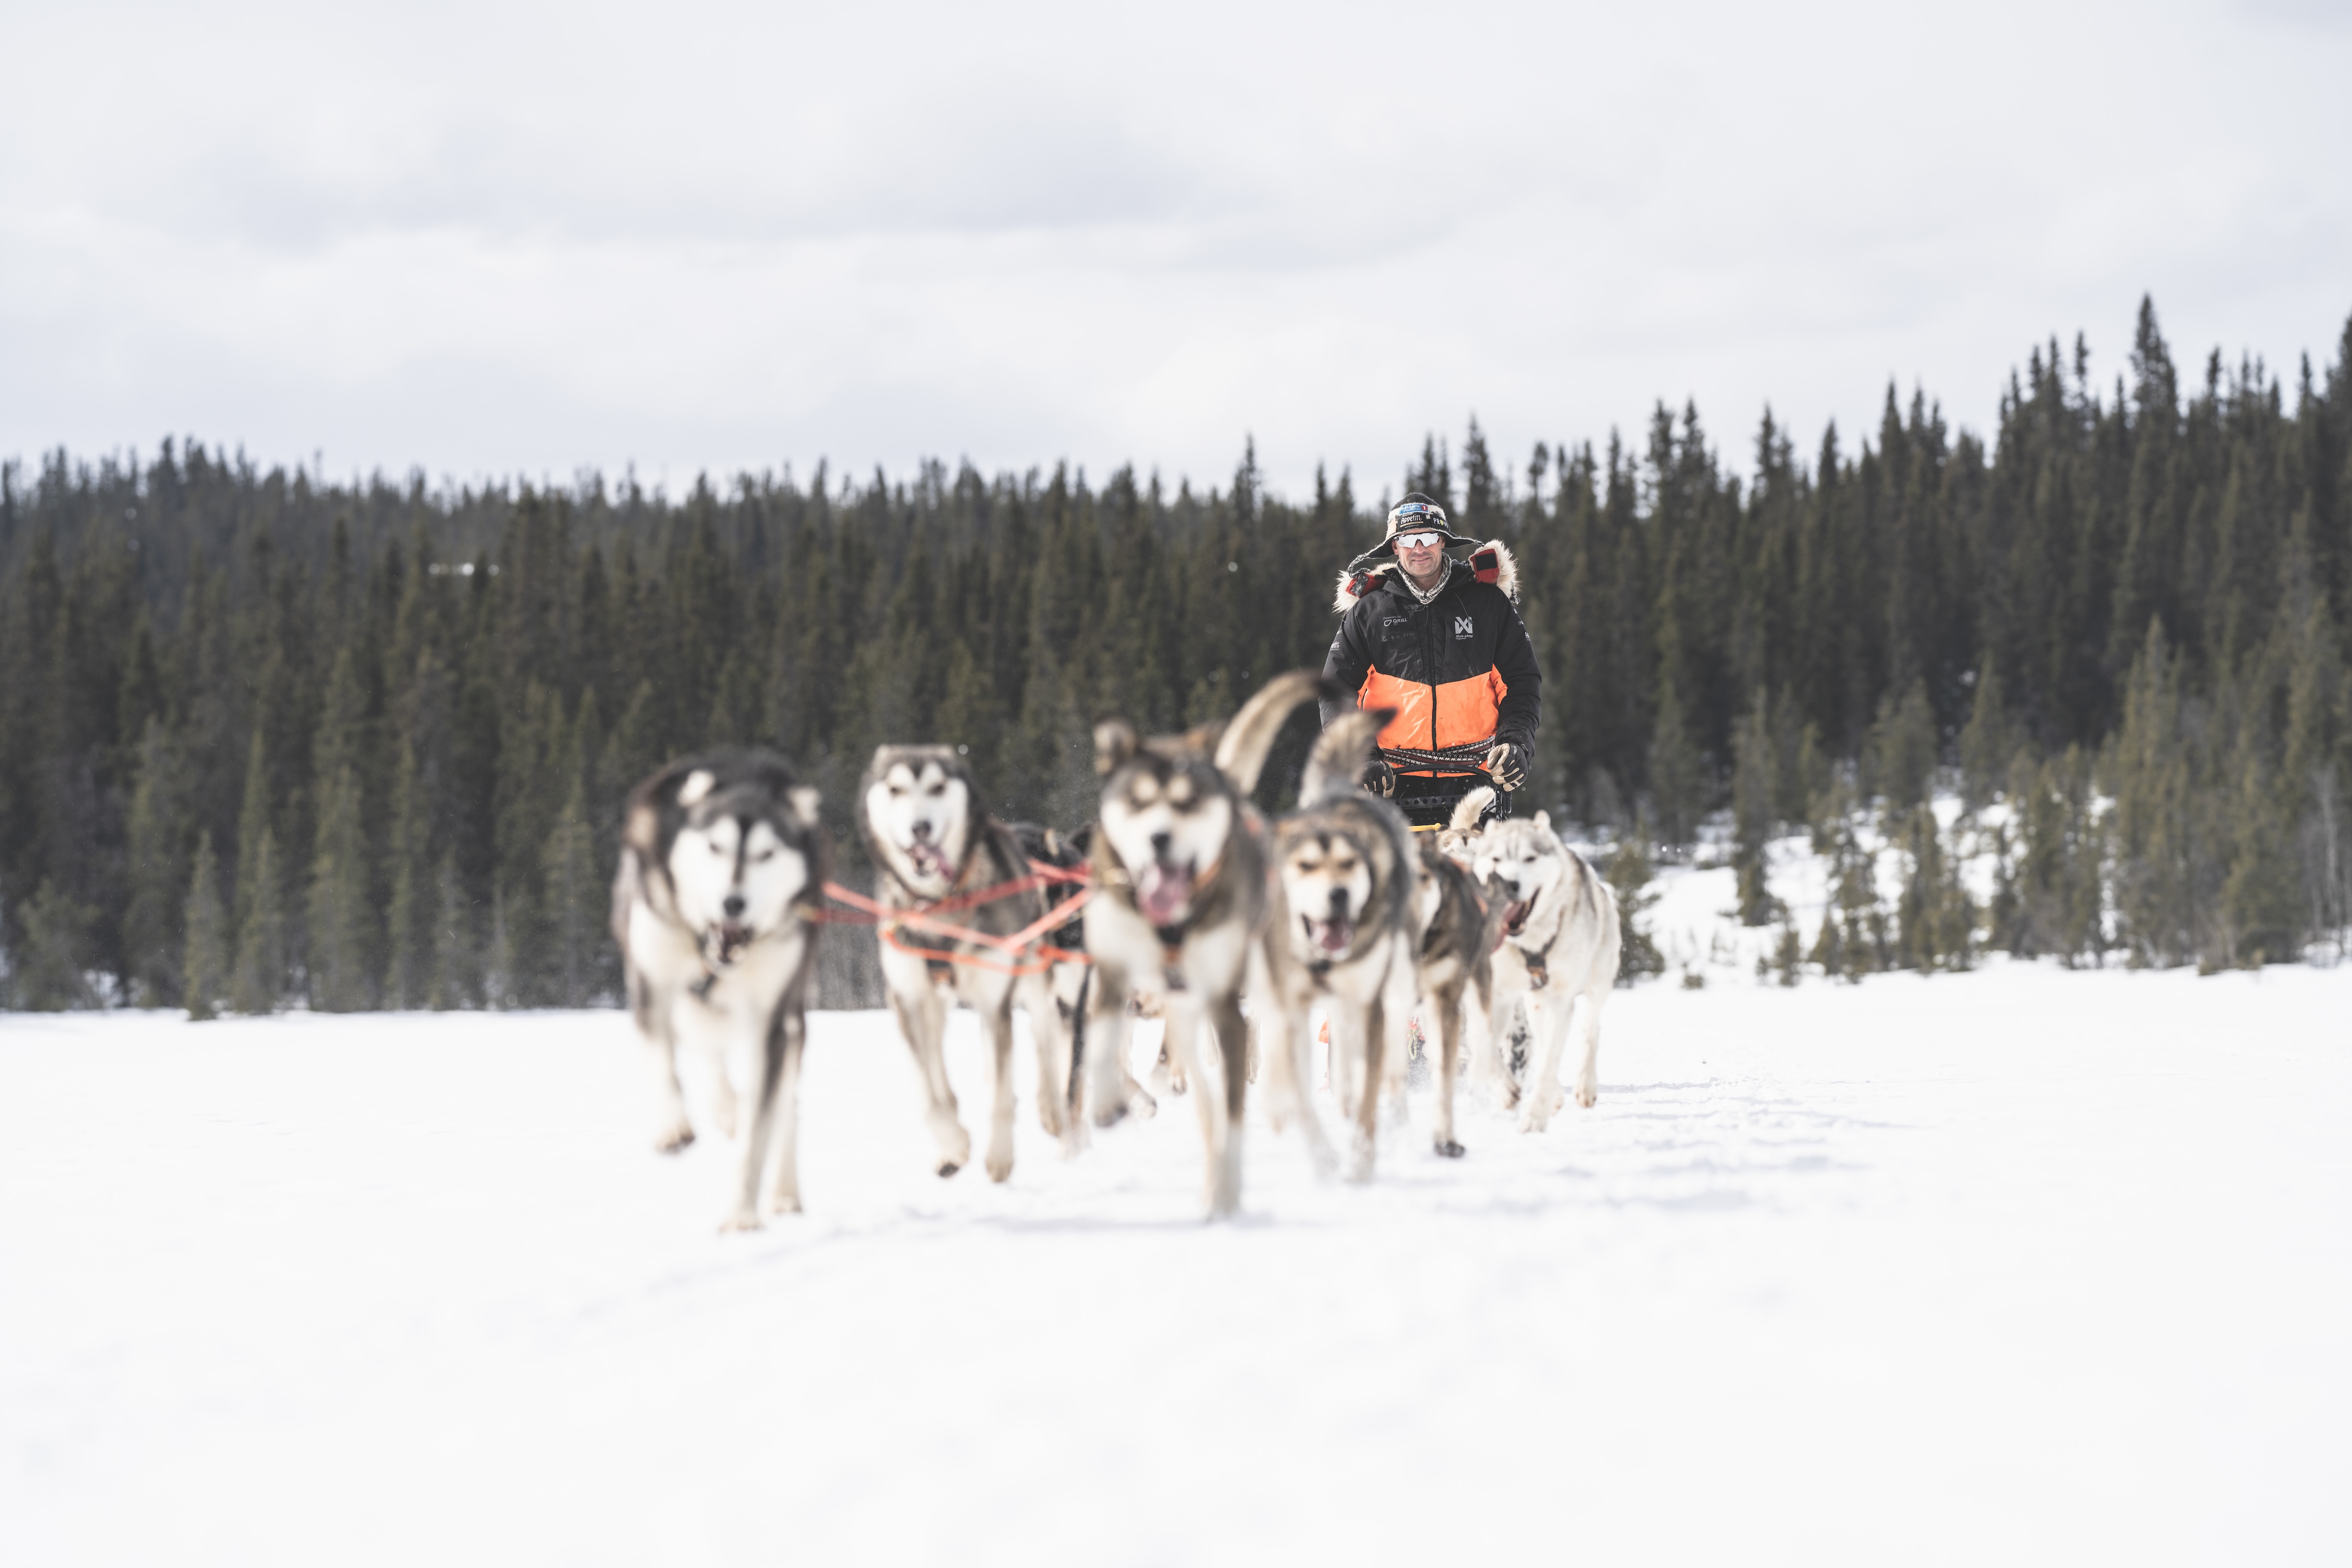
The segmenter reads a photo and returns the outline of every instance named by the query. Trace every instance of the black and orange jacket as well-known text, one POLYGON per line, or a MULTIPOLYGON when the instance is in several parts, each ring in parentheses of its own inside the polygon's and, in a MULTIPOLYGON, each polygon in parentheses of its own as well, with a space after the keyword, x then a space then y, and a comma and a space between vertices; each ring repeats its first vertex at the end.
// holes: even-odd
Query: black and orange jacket
MULTIPOLYGON (((1412 595, 1393 559, 1342 573, 1334 606, 1343 616, 1324 666, 1324 677, 1355 695, 1355 707, 1398 710, 1377 741, 1382 748, 1444 749, 1495 739, 1530 752, 1539 719, 1541 677, 1529 638, 1517 611, 1516 567, 1506 546, 1492 541, 1454 563, 1445 585, 1426 606, 1412 595)), ((1325 723, 1349 704, 1342 698, 1324 704, 1325 723)))

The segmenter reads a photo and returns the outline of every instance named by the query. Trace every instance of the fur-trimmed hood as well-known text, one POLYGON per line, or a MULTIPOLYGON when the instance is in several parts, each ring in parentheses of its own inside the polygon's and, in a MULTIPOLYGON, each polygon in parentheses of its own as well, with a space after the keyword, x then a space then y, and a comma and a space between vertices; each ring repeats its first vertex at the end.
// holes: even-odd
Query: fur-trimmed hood
MULTIPOLYGON (((1498 540, 1491 540, 1473 549, 1465 558, 1455 558, 1455 564, 1469 568, 1477 581, 1490 583, 1501 589, 1515 605, 1518 599, 1515 561, 1506 543, 1498 540)), ((1372 591, 1402 566, 1392 558, 1368 563, 1361 557, 1339 574, 1333 605, 1335 614, 1345 614, 1363 595, 1372 591)))

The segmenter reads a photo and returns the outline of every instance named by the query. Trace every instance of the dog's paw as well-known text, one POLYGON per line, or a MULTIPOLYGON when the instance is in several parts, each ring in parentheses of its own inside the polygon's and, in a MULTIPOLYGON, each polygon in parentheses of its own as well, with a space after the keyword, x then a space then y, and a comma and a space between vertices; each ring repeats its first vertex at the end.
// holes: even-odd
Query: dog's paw
POLYGON ((1001 1140, 992 1140, 984 1163, 986 1171, 992 1182, 1002 1183, 1007 1180, 1013 1172, 1014 1161, 1012 1142, 1009 1136, 1001 1140))
POLYGON ((1439 1155, 1447 1158, 1461 1158, 1465 1152, 1465 1146, 1452 1139, 1439 1138, 1433 1140, 1434 1152, 1439 1155))
POLYGON ((1373 1178, 1375 1164, 1375 1144, 1360 1131, 1352 1139, 1345 1170, 1345 1181, 1358 1185, 1368 1183, 1373 1178))
POLYGON ((1590 1109, 1597 1103, 1598 1090, 1597 1080, 1580 1078, 1575 1090, 1577 1101, 1581 1108, 1590 1109))
POLYGON ((1139 1084, 1132 1088, 1124 1107, 1125 1111, 1133 1114, 1139 1120, 1150 1120, 1156 1117, 1159 1101, 1139 1084))
POLYGON ((962 1161, 941 1157, 935 1165, 935 1173, 941 1179, 952 1178, 962 1167, 962 1161))
POLYGON ((756 1231, 762 1227, 762 1222, 756 1211, 746 1205, 734 1211, 719 1226, 719 1234, 756 1231))
POLYGON ((1129 1103, 1113 1100, 1096 1105, 1093 1109, 1092 1117, 1095 1125, 1098 1128, 1107 1129, 1115 1126, 1129 1114, 1129 1103))
POLYGON ((777 1216, 798 1214, 803 1211, 800 1197, 795 1194, 778 1193, 770 1194, 766 1205, 766 1211, 769 1215, 777 1216))
POLYGON ((657 1153, 676 1154, 688 1147, 695 1140, 695 1133, 689 1125, 681 1121, 662 1128, 655 1136, 653 1147, 657 1153))

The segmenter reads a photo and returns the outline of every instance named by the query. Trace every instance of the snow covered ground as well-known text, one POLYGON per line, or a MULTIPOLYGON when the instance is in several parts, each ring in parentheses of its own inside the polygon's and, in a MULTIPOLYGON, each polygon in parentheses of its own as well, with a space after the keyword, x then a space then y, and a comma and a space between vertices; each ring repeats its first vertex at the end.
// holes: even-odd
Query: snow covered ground
MULTIPOLYGON (((2000 962, 1977 973, 1780 989, 1731 977, 1619 992, 1608 1008, 1601 1105, 1527 1139, 1474 1100, 1458 1163, 1426 1154, 1426 1100, 1367 1189, 1318 1185, 1297 1143, 1253 1127, 1244 1222, 1202 1226, 1193 1119, 1183 1101, 1064 1163, 1024 1106, 1018 1168, 1007 1186, 930 1176, 906 1054, 879 1015, 818 1016, 805 1092, 804 1215, 749 1237, 715 1236, 724 1148, 655 1157, 626 1024, 618 1014, 270 1018, 193 1026, 165 1015, 0 1016, 0 1563, 539 1563, 1376 1562, 2343 1563, 2352 1541, 2352 969, 2221 975, 2080 973, 2000 962)), ((982 1102, 978 1040, 961 1018, 951 1047, 969 1125, 982 1102)))

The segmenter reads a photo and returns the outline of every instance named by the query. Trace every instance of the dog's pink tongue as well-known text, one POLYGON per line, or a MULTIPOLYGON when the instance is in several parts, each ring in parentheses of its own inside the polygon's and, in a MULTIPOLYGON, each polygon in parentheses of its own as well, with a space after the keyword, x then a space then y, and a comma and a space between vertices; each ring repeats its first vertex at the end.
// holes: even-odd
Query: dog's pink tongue
POLYGON ((1181 912, 1190 893, 1192 878, 1189 868, 1164 865, 1155 862, 1146 867, 1138 878, 1136 884, 1139 909, 1155 925, 1168 924, 1181 912))

